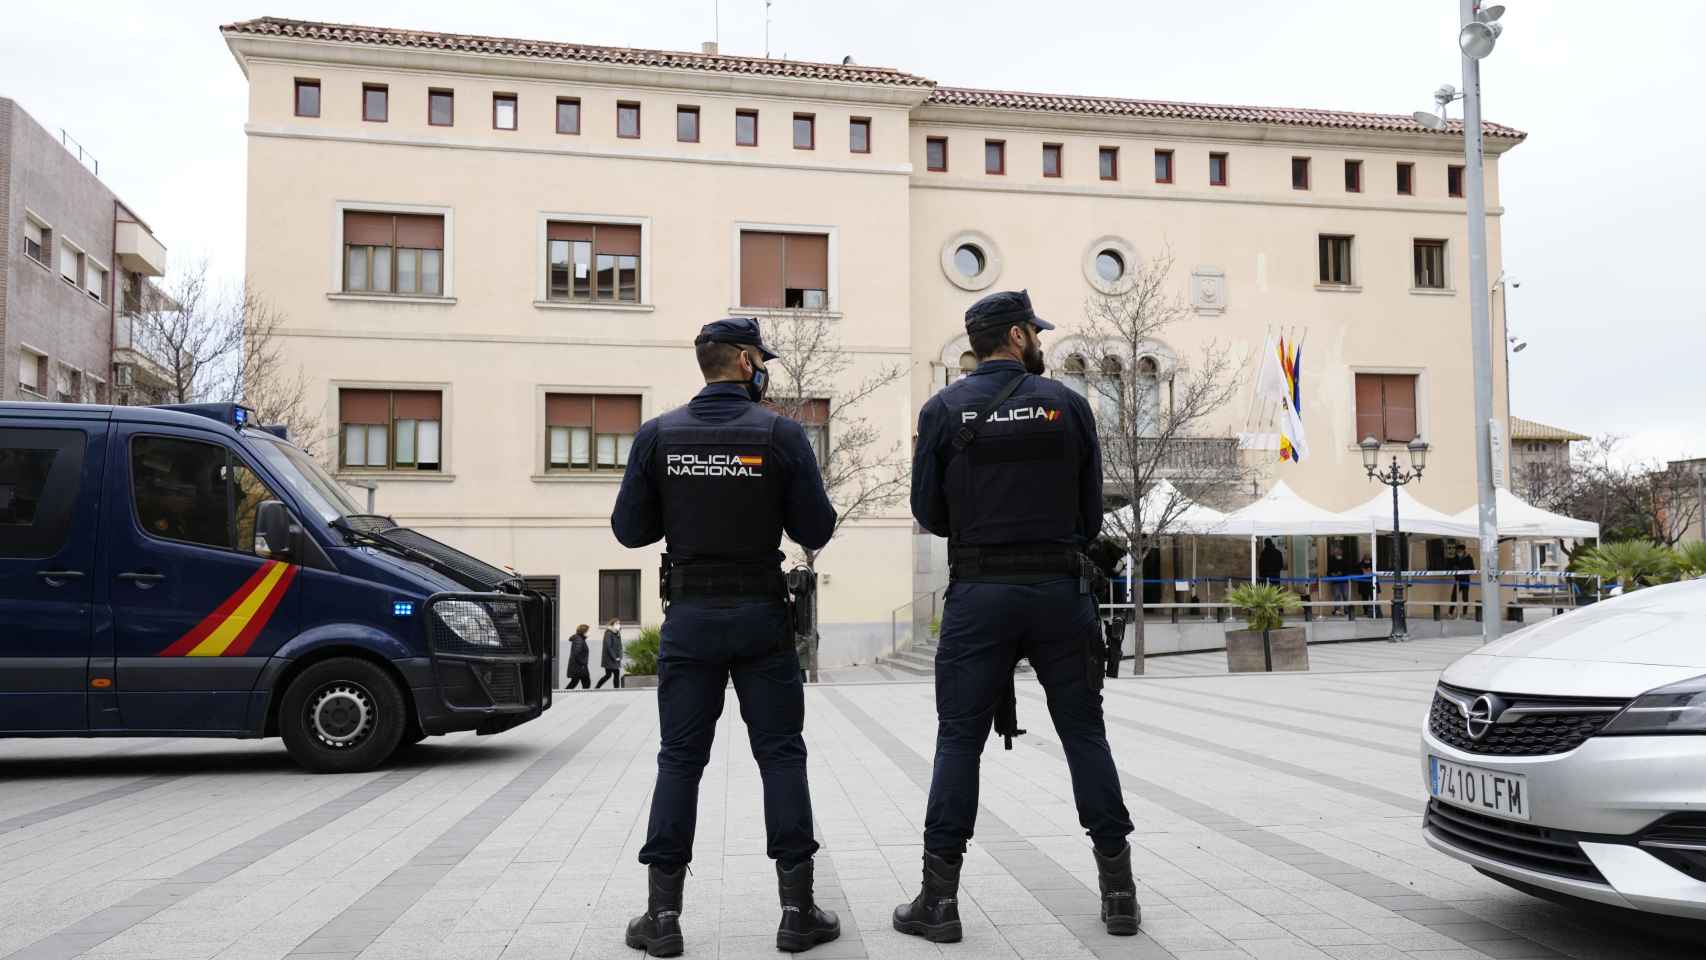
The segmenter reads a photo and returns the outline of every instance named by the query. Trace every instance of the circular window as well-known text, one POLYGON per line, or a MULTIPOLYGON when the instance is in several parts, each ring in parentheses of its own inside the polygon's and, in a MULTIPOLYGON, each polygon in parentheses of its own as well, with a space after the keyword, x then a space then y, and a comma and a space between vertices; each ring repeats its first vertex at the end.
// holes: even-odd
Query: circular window
POLYGON ((971 279, 976 278, 985 271, 986 259, 981 249, 974 244, 967 243, 959 246, 954 253, 954 266, 964 278, 971 279))
POLYGON ((1096 255, 1095 266, 1097 274, 1106 282, 1110 284, 1116 283, 1124 277, 1126 267, 1124 259, 1119 252, 1112 249, 1104 249, 1096 255))

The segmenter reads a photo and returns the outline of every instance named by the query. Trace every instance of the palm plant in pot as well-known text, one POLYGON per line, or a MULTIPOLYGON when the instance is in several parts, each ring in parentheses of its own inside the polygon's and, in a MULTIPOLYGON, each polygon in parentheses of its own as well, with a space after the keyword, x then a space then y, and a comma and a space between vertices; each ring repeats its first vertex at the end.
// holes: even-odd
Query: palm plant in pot
POLYGON ((644 627, 637 639, 627 642, 624 647, 625 661, 624 685, 643 687, 657 685, 657 669, 661 638, 661 633, 658 627, 644 627))
POLYGON ((1238 586, 1227 594, 1227 602, 1244 615, 1247 629, 1228 631, 1226 639, 1229 672, 1263 672, 1276 670, 1299 671, 1309 669, 1305 628, 1284 626, 1284 614, 1301 608, 1301 602, 1295 594, 1279 585, 1250 583, 1238 586))

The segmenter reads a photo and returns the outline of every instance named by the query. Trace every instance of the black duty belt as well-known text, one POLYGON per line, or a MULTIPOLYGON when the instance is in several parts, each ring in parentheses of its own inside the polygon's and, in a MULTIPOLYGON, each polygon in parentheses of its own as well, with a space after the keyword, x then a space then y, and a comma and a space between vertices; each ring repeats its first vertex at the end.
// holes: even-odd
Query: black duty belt
POLYGON ((1030 545, 951 546, 949 551, 950 575, 952 579, 965 579, 1053 574, 1076 577, 1082 573, 1083 557, 1074 546, 1056 544, 1028 544, 1030 545))
POLYGON ((677 600, 690 597, 767 597, 780 599, 787 594, 786 580, 781 570, 773 564, 702 564, 672 565, 667 572, 667 600, 677 600))

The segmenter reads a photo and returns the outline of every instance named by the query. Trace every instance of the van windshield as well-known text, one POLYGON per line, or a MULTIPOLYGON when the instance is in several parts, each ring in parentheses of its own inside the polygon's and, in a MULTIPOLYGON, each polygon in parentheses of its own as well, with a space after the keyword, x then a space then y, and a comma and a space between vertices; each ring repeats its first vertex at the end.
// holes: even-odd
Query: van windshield
POLYGON ((319 463, 298 448, 267 434, 249 431, 243 435, 253 442, 251 447, 283 481, 289 485, 300 499, 328 523, 339 518, 361 513, 361 509, 319 463))

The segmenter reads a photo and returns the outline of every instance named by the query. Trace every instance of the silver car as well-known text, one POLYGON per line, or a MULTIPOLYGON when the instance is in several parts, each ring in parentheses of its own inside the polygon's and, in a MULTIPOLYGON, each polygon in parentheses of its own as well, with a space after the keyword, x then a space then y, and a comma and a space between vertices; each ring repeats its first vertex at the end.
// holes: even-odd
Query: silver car
POLYGON ((1422 735, 1422 767, 1430 798, 1424 822, 1425 839, 1435 848, 1517 888, 1662 914, 1706 919, 1706 579, 1640 590, 1533 626, 1459 659, 1443 672, 1422 735))

